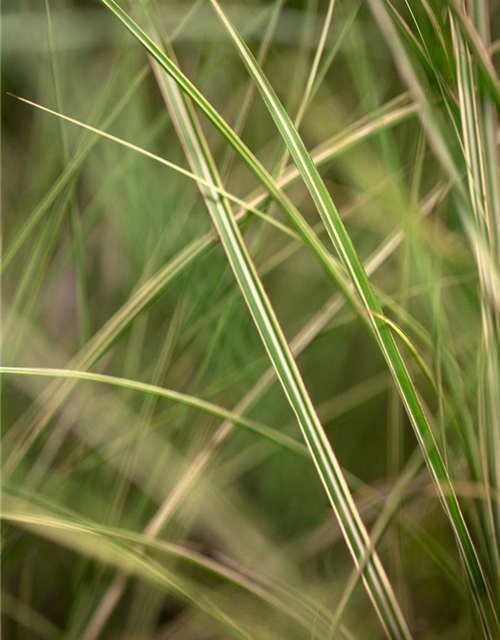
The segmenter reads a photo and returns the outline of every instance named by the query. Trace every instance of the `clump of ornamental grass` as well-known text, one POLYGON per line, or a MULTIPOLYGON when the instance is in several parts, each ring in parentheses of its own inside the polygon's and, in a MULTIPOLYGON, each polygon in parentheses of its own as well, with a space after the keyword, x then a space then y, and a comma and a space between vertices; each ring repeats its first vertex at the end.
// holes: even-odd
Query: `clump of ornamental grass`
POLYGON ((500 638, 500 179, 498 162, 500 83, 495 66, 498 8, 485 2, 343 2, 221 4, 218 0, 189 3, 45 0, 4 9, 4 149, 3 352, 3 533, 2 612, 5 637, 99 639, 204 638, 500 638))

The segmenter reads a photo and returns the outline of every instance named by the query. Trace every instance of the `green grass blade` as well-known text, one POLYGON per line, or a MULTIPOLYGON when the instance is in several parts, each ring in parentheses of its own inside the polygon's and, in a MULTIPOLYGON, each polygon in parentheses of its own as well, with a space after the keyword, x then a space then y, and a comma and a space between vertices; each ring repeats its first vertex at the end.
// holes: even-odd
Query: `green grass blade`
POLYGON ((474 54, 486 87, 499 112, 500 112, 500 81, 492 62, 489 53, 471 19, 464 11, 460 3, 456 0, 446 0, 458 22, 461 30, 471 50, 474 54))
POLYGON ((488 584, 454 490, 452 482, 439 450, 429 423, 424 413, 410 377, 388 326, 376 319, 381 310, 365 272, 328 191, 287 113, 247 47, 215 0, 211 0, 212 4, 231 37, 248 71, 254 80, 295 162, 323 220, 332 241, 352 281, 363 306, 370 314, 372 331, 375 336, 396 384, 419 443, 454 532, 478 610, 486 633, 493 637, 500 633, 500 627, 488 584))
MULTIPOLYGON (((231 433, 233 428, 231 423, 223 422, 207 445, 195 459, 186 473, 180 479, 161 507, 161 519, 164 524, 168 521, 179 504, 207 467, 218 449, 231 433)), ((344 299, 337 293, 331 300, 327 302, 313 318, 299 331, 290 343, 292 352, 296 358, 304 352, 307 348, 344 307, 344 299)), ((233 412, 241 415, 252 409, 276 381, 272 365, 245 395, 235 408, 233 412)), ((403 240, 403 233, 399 231, 391 235, 373 254, 366 262, 366 270, 368 274, 374 274, 398 248, 403 240)), ((428 215, 436 201, 436 194, 432 194, 422 203, 423 215, 428 215)))
MULTIPOLYGON (((217 234, 210 232, 190 243, 153 276, 114 314, 70 363, 68 368, 82 370, 86 370, 93 366, 110 348, 142 312, 150 306, 198 260, 208 253, 217 243, 217 234)), ((7 434, 4 444, 4 451, 12 450, 4 466, 5 477, 15 467, 30 445, 46 427, 50 419, 68 396, 74 385, 70 380, 51 386, 48 396, 49 401, 42 401, 42 407, 27 415, 7 434), (18 444, 11 448, 16 440, 18 444)), ((400 107, 400 101, 396 100, 396 109, 385 109, 361 120, 358 124, 339 136, 335 136, 318 147, 313 156, 318 165, 322 165, 359 142, 414 115, 417 111, 413 105, 400 107)), ((278 182, 282 188, 292 184, 300 176, 297 169, 293 164, 284 173, 278 182)), ((253 207, 259 207, 265 204, 268 198, 267 191, 260 190, 247 198, 253 207)), ((239 221, 243 222, 246 213, 243 209, 236 216, 239 221)), ((142 80, 145 76, 144 69, 137 80, 142 80)), ((391 245, 394 249, 401 240, 400 235, 398 241, 391 245)), ((430 202, 435 201, 435 194, 431 194, 430 202)), ((63 175, 56 186, 63 182, 63 175)), ((429 206, 424 203, 422 208, 429 206)))
MULTIPOLYGON (((78 120, 18 96, 11 96, 29 105, 58 118, 78 126, 102 137, 112 141, 153 160, 207 187, 209 183, 204 178, 189 171, 170 161, 98 128, 82 122, 78 120)), ((279 230, 293 238, 298 239, 299 237, 294 231, 285 225, 267 215, 252 205, 248 205, 244 201, 225 190, 219 187, 214 188, 218 193, 236 204, 242 208, 260 217, 279 230)))
MULTIPOLYGON (((335 3, 335 0, 330 0, 325 18, 318 45, 307 81, 303 96, 297 113, 296 120, 297 126, 300 126, 300 123, 304 115, 311 96, 312 90, 315 83, 318 71, 325 46, 328 33, 331 25, 335 3)), ((260 62, 258 66, 262 66, 260 62)))
POLYGON ((0 374, 35 376, 72 380, 81 380, 105 384, 170 400, 227 421, 267 439, 276 444, 304 457, 308 454, 302 444, 279 432, 255 421, 249 420, 210 402, 198 398, 194 396, 138 381, 96 373, 63 369, 28 367, 8 367, 0 366, 0 374))
MULTIPOLYGON (((312 229, 300 213, 269 173, 250 150, 234 132, 228 124, 186 76, 182 73, 178 67, 165 53, 130 17, 114 0, 99 0, 114 13, 149 54, 178 85, 181 89, 205 115, 219 131, 259 181, 267 192, 277 204, 282 212, 299 233, 325 271, 337 287, 341 289, 353 308, 357 308, 351 289, 342 270, 326 249, 312 229)), ((359 316, 364 324, 365 319, 359 316)))
MULTIPOLYGON (((258 51, 257 58, 262 66, 265 61, 281 15, 285 0, 276 0, 276 2, 264 37, 258 51)), ((253 99, 256 92, 255 85, 248 79, 247 88, 237 117, 233 128, 237 136, 240 137, 244 129, 253 99)), ((236 155, 234 149, 230 148, 222 165, 221 176, 224 183, 229 173, 236 155)))
MULTIPOLYGON (((4 521, 35 528, 41 533, 46 529, 52 528, 84 534, 90 534, 120 542, 128 548, 143 548, 158 552, 167 559, 174 559, 187 566, 200 569, 207 575, 216 576, 228 584, 233 584, 257 597, 264 603, 278 610, 309 632, 315 618, 323 613, 315 602, 308 603, 303 594, 298 595, 286 585, 248 567, 233 563, 227 558, 217 561, 187 546, 153 538, 142 533, 120 528, 107 526, 84 518, 56 502, 38 494, 9 487, 3 487, 7 506, 2 515, 4 521)), ((342 637, 349 637, 345 630, 340 629, 342 637)), ((325 627, 332 622, 325 616, 325 627)))
MULTIPOLYGON (((356 563, 361 563, 370 542, 366 530, 358 513, 339 464, 329 443, 304 384, 294 358, 246 247, 233 214, 226 200, 219 198, 218 190, 207 187, 205 201, 224 248, 234 274, 274 368, 300 426, 321 480, 343 531, 346 541, 356 563)), ((169 105, 189 161, 195 172, 203 176, 215 186, 220 188, 220 180, 200 127, 189 105, 173 80, 167 77, 164 86, 169 105)), ((364 582, 378 614, 389 636, 395 638, 411 637, 378 556, 374 554, 367 562, 363 574, 364 582)))
MULTIPOLYGON (((483 238, 483 243, 474 245, 478 265, 482 265, 484 252, 490 250, 493 263, 495 251, 495 209, 499 206, 495 197, 490 198, 492 188, 495 193, 495 182, 498 178, 498 163, 488 155, 488 143, 484 138, 484 118, 492 115, 481 110, 477 93, 478 80, 471 53, 455 18, 450 16, 457 66, 457 79, 461 117, 463 145, 471 205, 479 237, 483 238)), ((484 284, 487 279, 479 266, 482 291, 481 309, 483 324, 483 336, 482 353, 480 358, 479 397, 480 435, 484 481, 489 500, 484 503, 484 519, 487 532, 486 541, 498 593, 500 574, 499 548, 491 542, 498 538, 500 523, 497 501, 491 497, 491 487, 499 486, 500 437, 497 428, 500 418, 497 389, 500 383, 500 359, 498 347, 498 319, 484 284)), ((494 127, 490 132, 494 139, 494 127)))
POLYGON ((177 572, 167 568, 153 559, 144 555, 141 549, 125 543, 116 536, 99 533, 99 527, 87 526, 78 521, 69 520, 58 514, 47 514, 40 508, 35 509, 24 500, 4 492, 2 499, 5 518, 27 529, 43 535, 79 553, 146 580, 169 594, 191 603, 209 616, 213 618, 234 636, 243 640, 257 640, 254 636, 248 633, 231 617, 207 597, 206 592, 192 581, 180 576, 177 572))

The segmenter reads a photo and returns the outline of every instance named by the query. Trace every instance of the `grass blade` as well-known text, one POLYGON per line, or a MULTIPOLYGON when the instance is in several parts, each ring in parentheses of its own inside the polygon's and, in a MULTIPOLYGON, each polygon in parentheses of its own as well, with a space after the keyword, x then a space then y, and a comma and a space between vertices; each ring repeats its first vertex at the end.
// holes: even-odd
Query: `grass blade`
MULTIPOLYGON (((176 164, 133 144, 104 131, 63 114, 48 108, 21 97, 8 94, 18 100, 58 118, 76 125, 95 134, 112 141, 168 167, 189 178, 206 186, 208 185, 207 181, 202 177, 190 172, 176 164)), ((238 205, 243 209, 248 211, 260 217, 276 228, 293 238, 298 239, 299 237, 296 233, 285 225, 267 215, 252 205, 247 205, 244 201, 223 189, 217 186, 215 190, 221 195, 238 205)))
POLYGON ((259 423, 245 418, 212 403, 193 396, 157 386, 133 380, 95 373, 65 369, 26 367, 8 367, 0 366, 0 374, 47 377, 71 380, 82 380, 105 384, 162 398, 187 406, 232 423, 269 440, 274 443, 306 458, 307 453, 304 447, 299 443, 286 435, 259 423))
MULTIPOLYGON (((153 276, 113 315, 69 364, 70 369, 86 370, 93 366, 131 325, 138 316, 151 305, 198 260, 208 253, 217 243, 216 233, 210 232, 190 243, 153 276)), ((65 381, 51 386, 46 397, 40 399, 41 408, 31 412, 18 422, 17 428, 11 429, 4 440, 4 451, 10 450, 9 458, 4 464, 5 477, 14 469, 31 444, 45 429, 50 419, 68 396, 74 386, 74 381, 65 381)), ((373 118, 364 118, 344 135, 333 137, 331 141, 320 145, 313 154, 314 159, 320 166, 364 139, 415 114, 415 107, 411 105, 375 114, 373 118)), ((292 184, 299 176, 297 168, 292 164, 278 181, 282 188, 292 184)), ((248 198, 253 207, 260 207, 268 200, 266 191, 260 190, 248 198)), ((240 211, 236 216, 239 221, 243 221, 246 211, 240 211)), ((398 242, 392 245, 392 251, 401 240, 400 234, 398 242)), ((144 69, 139 79, 145 77, 144 69)), ((435 199, 432 195, 431 202, 435 199)))
POLYGON ((382 311, 365 272, 328 191, 308 153, 303 142, 277 96, 245 44, 215 0, 211 0, 212 4, 231 37, 248 71, 254 80, 290 152, 315 203, 332 241, 352 281, 363 306, 369 313, 371 327, 393 377, 420 445, 429 470, 434 480, 443 505, 451 523, 485 632, 492 638, 500 633, 500 628, 495 607, 485 575, 464 518, 448 472, 403 360, 387 325, 376 320, 382 311))
MULTIPOLYGON (((249 254, 233 214, 227 201, 218 195, 218 190, 203 186, 207 206, 224 248, 234 274, 278 377, 297 419, 326 492, 342 528, 347 544, 356 563, 362 562, 369 544, 369 537, 358 513, 339 464, 325 434, 298 369, 295 360, 249 254)), ((164 87, 178 131, 194 171, 220 189, 220 180, 200 127, 192 110, 173 79, 167 78, 164 87)), ((406 638, 411 637, 378 556, 374 553, 367 561, 363 573, 364 583, 389 637, 406 638)))

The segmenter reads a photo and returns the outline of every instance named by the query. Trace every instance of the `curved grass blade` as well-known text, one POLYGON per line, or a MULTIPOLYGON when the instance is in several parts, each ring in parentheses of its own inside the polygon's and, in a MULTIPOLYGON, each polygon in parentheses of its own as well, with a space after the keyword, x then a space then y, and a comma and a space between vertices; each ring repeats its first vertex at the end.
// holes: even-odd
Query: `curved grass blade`
MULTIPOLYGON (((269 195, 276 203, 285 216, 296 229, 315 256, 328 276, 343 293, 350 302, 353 309, 357 310, 357 304, 349 285, 342 270, 297 209, 269 173, 262 165, 251 151, 235 133, 228 124, 186 76, 182 73, 178 67, 152 39, 130 17, 114 0, 98 0, 104 5, 118 18, 145 49, 148 53, 177 84, 182 90, 205 115, 219 131, 260 182, 269 195)), ((364 324, 365 320, 360 314, 360 319, 364 324)))
MULTIPOLYGON (((195 459, 186 473, 180 479, 160 508, 157 517, 164 527, 183 498, 200 477, 219 448, 233 430, 233 424, 224 421, 220 426, 207 445, 195 459)), ((345 302, 340 294, 336 294, 299 332, 289 344, 296 359, 314 340, 335 317, 343 307, 345 302)), ((264 394, 269 390, 276 380, 272 366, 267 370, 237 405, 233 411, 239 415, 244 414, 253 408, 264 394)), ((403 232, 399 231, 391 235, 373 254, 367 261, 366 270, 368 274, 373 274, 394 252, 401 244, 403 237, 403 232)), ((432 193, 422 203, 422 215, 427 215, 433 208, 437 199, 443 196, 443 190, 437 193, 432 193)))
MULTIPOLYGON (((161 506, 155 520, 164 525, 174 510, 176 506, 206 467, 216 451, 232 431, 232 422, 223 422, 207 446, 193 462, 186 475, 182 476, 173 490, 161 506)), ((343 299, 337 294, 308 324, 296 337, 291 344, 293 352, 297 355, 303 351, 342 307, 343 299)), ((372 273, 379 268, 400 244, 403 236, 401 230, 392 235, 374 254, 368 261, 366 268, 368 273, 372 273)), ((254 405, 275 379, 271 368, 266 373, 238 405, 235 411, 241 414, 254 405)), ((421 203, 422 214, 426 215, 432 210, 436 202, 446 193, 447 189, 431 192, 421 203)), ((98 351, 93 355, 98 358, 98 351)), ((108 324, 112 325, 112 320, 108 324)))
MULTIPOLYGON (((342 471, 323 429, 307 391, 294 358, 244 242, 234 216, 227 201, 218 195, 218 190, 202 185, 205 192, 205 200, 234 274, 276 373, 296 417, 333 509, 337 516, 349 549, 356 564, 360 564, 366 555, 369 538, 351 495, 342 471)), ((173 79, 167 77, 163 85, 175 124, 193 171, 220 189, 220 179, 200 126, 191 107, 173 79)), ((409 638, 410 634, 378 555, 374 553, 366 562, 366 567, 362 570, 365 586, 386 631, 390 638, 409 638)), ((155 527, 155 532, 161 522, 159 518, 155 527)))
MULTIPOLYGON (((277 580, 235 563, 230 558, 224 558, 220 561, 208 557, 188 547, 163 540, 153 539, 145 534, 121 528, 111 527, 85 519, 60 504, 39 495, 4 487, 4 493, 8 507, 2 511, 2 517, 5 521, 24 526, 30 526, 42 529, 47 528, 58 528, 84 534, 92 534, 147 549, 156 551, 167 557, 202 570, 208 575, 216 576, 225 582, 234 585, 251 594, 273 607, 309 631, 319 613, 324 617, 325 632, 322 637, 327 637, 327 630, 332 621, 316 602, 307 600, 303 594, 296 594, 293 589, 277 580)), ((340 628, 341 637, 351 638, 346 629, 340 628)))
POLYGON ((44 528, 45 536, 79 553, 144 579, 171 594, 191 604, 218 622, 235 636, 244 640, 257 640, 254 636, 247 633, 238 623, 207 597, 206 592, 193 582, 168 569, 144 554, 141 550, 130 545, 126 545, 115 536, 108 536, 98 532, 92 527, 87 527, 78 522, 67 521, 61 522, 62 518, 59 514, 50 518, 41 512, 29 514, 33 509, 22 500, 10 495, 4 491, 2 499, 3 507, 3 516, 29 530, 41 533, 40 528, 44 528))
MULTIPOLYGON (((195 459, 186 473, 180 479, 160 508, 156 517, 163 527, 171 517, 177 507, 190 489, 201 476, 218 449, 231 433, 233 428, 229 422, 223 422, 207 445, 195 459)), ((304 351, 339 312, 343 308, 344 300, 337 293, 299 332, 290 343, 293 355, 297 358, 304 351)), ((235 408, 235 413, 242 414, 250 410, 269 389, 276 379, 271 366, 250 390, 245 395, 235 408)), ((401 243, 404 234, 400 231, 391 236, 367 261, 366 269, 369 274, 373 273, 379 268, 401 243)), ((434 193, 422 206, 425 215, 432 209, 434 202, 434 193)))
MULTIPOLYGON (((209 252, 218 243, 217 234, 209 231, 206 235, 190 243, 136 291, 129 301, 112 316, 69 364, 70 369, 86 370, 93 366, 131 325, 137 317, 151 305, 193 264, 209 252)), ((4 439, 4 452, 10 449, 10 454, 3 467, 5 478, 12 471, 26 452, 31 444, 46 427, 48 422, 70 393, 75 383, 71 381, 65 381, 50 386, 46 394, 41 397, 36 409, 31 411, 18 422, 17 427, 9 430, 4 439)), ((334 136, 331 141, 321 144, 313 154, 313 159, 320 165, 324 164, 352 146, 382 130, 395 125, 416 114, 416 108, 412 105, 399 107, 401 100, 397 99, 389 108, 378 110, 373 117, 362 118, 358 126, 353 125, 344 135, 334 136), (393 104, 397 105, 397 109, 392 109, 393 104)), ((297 168, 292 164, 279 180, 280 187, 284 188, 294 183, 299 175, 297 168)), ((247 198, 253 207, 264 206, 270 196, 263 190, 258 190, 247 198)), ((242 223, 246 218, 247 212, 242 210, 235 217, 242 223)), ((141 79, 145 77, 143 69, 141 79)), ((429 205, 423 204, 424 209, 429 205)))
POLYGON ((269 82, 256 62, 251 53, 218 4, 216 0, 211 0, 212 4, 234 43, 248 71, 254 80, 270 113, 292 156, 313 199, 333 243, 351 279, 362 304, 369 314, 371 328, 393 377, 435 483, 437 490, 454 532, 474 598, 485 632, 492 638, 500 634, 500 626, 488 583, 461 510, 452 482, 403 360, 388 326, 376 316, 381 314, 380 306, 360 261, 328 191, 308 153, 303 142, 269 82))
POLYGON ((208 414, 236 425, 256 434, 300 456, 308 458, 307 452, 303 445, 292 438, 260 423, 240 416, 215 404, 187 394, 134 380, 89 372, 71 370, 67 369, 27 367, 8 367, 0 366, 0 375, 5 374, 80 380, 107 384, 112 386, 130 390, 170 400, 208 414))
MULTIPOLYGON (((161 157, 98 128, 84 123, 78 120, 21 97, 12 94, 8 94, 20 101, 58 118, 71 123, 107 139, 112 141, 168 167, 189 178, 206 186, 210 186, 205 179, 161 157)), ((286 234, 298 240, 299 236, 294 231, 283 224, 267 215, 260 210, 221 188, 214 188, 218 193, 236 204, 242 208, 256 215, 286 234)))

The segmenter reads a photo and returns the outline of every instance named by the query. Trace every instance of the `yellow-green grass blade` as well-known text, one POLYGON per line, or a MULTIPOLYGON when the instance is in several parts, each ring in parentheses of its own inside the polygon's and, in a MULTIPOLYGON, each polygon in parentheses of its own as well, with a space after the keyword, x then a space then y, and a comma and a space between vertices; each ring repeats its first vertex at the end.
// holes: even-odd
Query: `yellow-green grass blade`
POLYGON ((36 510, 22 500, 4 492, 2 501, 3 505, 2 518, 30 530, 42 534, 48 538, 81 554, 115 567, 145 580, 174 596, 193 605, 218 622, 235 636, 244 640, 258 640, 245 630, 227 613, 223 611, 206 595, 206 591, 191 580, 187 579, 144 554, 141 550, 121 540, 115 535, 107 535, 100 533, 93 527, 89 527, 79 522, 68 521, 59 514, 48 516, 40 509, 36 510))
MULTIPOLYGON (((113 315, 71 362, 68 368, 82 370, 88 369, 98 361, 143 311, 151 305, 193 264, 217 245, 217 234, 210 232, 190 243, 136 291, 130 300, 113 315)), ((10 451, 10 455, 4 466, 5 475, 14 468, 34 440, 45 428, 48 422, 71 391, 74 383, 69 381, 52 385, 41 407, 31 411, 6 435, 4 443, 4 452, 10 451), (12 448, 13 441, 18 443, 12 448)), ((370 117, 363 118, 343 135, 334 136, 331 141, 321 144, 313 154, 313 158, 321 165, 381 130, 395 125, 415 115, 416 111, 414 105, 400 106, 406 97, 402 96, 384 109, 375 113, 370 117)), ((282 188, 292 184, 299 176, 297 168, 292 164, 278 181, 282 188)), ((267 202, 268 194, 263 190, 259 190, 248 196, 248 203, 255 208, 262 206, 267 202)), ((236 216, 241 223, 245 218, 246 211, 242 210, 236 216)), ((55 186, 64 185, 64 175, 55 186)), ((139 79, 145 78, 143 70, 139 79)), ((435 195, 431 195, 430 201, 434 201, 435 195)))
MULTIPOLYGON (((462 223, 478 263, 478 268, 484 289, 488 295, 488 302, 495 306, 498 312, 498 267, 491 258, 484 232, 477 223, 477 216, 474 212, 478 208, 470 201, 470 192, 465 189, 461 179, 461 174, 446 144, 444 136, 427 102, 414 70, 405 52, 394 33, 380 2, 371 0, 372 9, 386 38, 399 67, 400 72, 422 107, 422 122, 437 156, 451 178, 462 223)), ((494 605, 488 604, 492 600, 489 581, 477 573, 472 577, 468 571, 469 584, 471 588, 471 594, 477 605, 486 637, 495 637, 498 633, 498 615, 494 605), (485 606, 480 600, 481 594, 484 594, 485 606)), ((467 167, 467 174, 470 175, 471 167, 471 159, 467 160, 467 151, 462 144, 467 167)), ((474 180, 474 192, 481 188, 481 181, 474 180)), ((466 76, 462 76, 459 80, 462 85, 466 76)), ((462 143, 462 137, 457 128, 458 137, 462 143)))
MULTIPOLYGON (((233 428, 231 423, 223 422, 207 445, 193 461, 186 473, 181 477, 160 508, 156 520, 164 526, 172 516, 178 506, 208 467, 218 450, 231 433, 233 428)), ((305 350, 338 313, 343 307, 344 300, 337 294, 309 321, 290 343, 293 354, 297 357, 305 350)), ((268 391, 275 380, 275 375, 271 366, 237 405, 234 412, 245 413, 257 404, 260 398, 268 391)), ((396 232, 367 260, 366 269, 369 274, 373 273, 379 268, 401 243, 403 236, 402 232, 396 232)), ((434 203, 434 199, 430 198, 427 202, 423 203, 424 214, 428 214, 434 203)), ((352 483, 352 478, 348 477, 349 482, 352 483)))
MULTIPOLYGON (((496 263, 500 265, 500 169, 497 152, 497 139, 498 119, 494 104, 488 96, 480 96, 479 104, 480 116, 480 141, 485 169, 486 195, 489 213, 490 233, 490 245, 492 254, 496 257, 496 263)), ((487 424, 491 426, 490 434, 492 438, 490 470, 492 478, 488 480, 488 484, 492 483, 497 490, 500 485, 500 480, 498 471, 500 464, 500 396, 495 393, 490 393, 486 399, 488 412, 487 424)), ((487 381, 490 389, 500 389, 500 317, 498 313, 495 321, 489 324, 485 331, 485 352, 490 355, 489 364, 486 368, 487 381)), ((485 46, 490 50, 491 30, 490 7, 485 3, 478 3, 474 8, 474 20, 480 37, 485 46)), ((500 510, 496 504, 496 521, 497 539, 500 539, 500 510)), ((500 591, 500 574, 497 585, 497 598, 500 591)), ((497 558, 500 554, 500 550, 496 549, 492 552, 497 558)), ((496 562, 500 572, 500 559, 496 562)))
MULTIPOLYGON (((157 518, 165 525, 187 493, 206 469, 220 447, 232 432, 233 428, 232 423, 223 422, 207 445, 194 460, 186 473, 180 479, 160 508, 161 514, 157 518)), ((344 301, 340 294, 335 294, 311 319, 296 335, 290 343, 293 354, 296 358, 303 353, 314 340, 336 316, 344 306, 344 301)), ((272 365, 267 370, 236 406, 233 412, 242 415, 252 409, 276 380, 272 365)), ((368 259, 366 263, 366 272, 371 275, 376 272, 396 250, 400 245, 403 239, 402 231, 397 231, 388 238, 368 259)), ((432 193, 421 203, 422 215, 428 215, 439 198, 444 194, 432 193)))
MULTIPOLYGON (((252 172, 278 206, 282 212, 299 233, 327 274, 342 291, 355 310, 357 305, 343 271, 325 248, 309 225, 288 197, 243 141, 237 136, 228 124, 194 85, 181 71, 178 67, 148 35, 114 0, 100 0, 122 22, 148 53, 173 79, 182 90, 215 126, 252 172)), ((362 322, 366 321, 360 316, 362 322)))
MULTIPOLYGON (((496 308, 500 310, 500 272, 497 264, 491 258, 484 236, 475 224, 473 210, 467 190, 463 185, 461 165, 457 161, 446 124, 439 120, 414 67, 406 52, 390 19, 386 12, 385 5, 381 0, 369 0, 372 11, 380 27, 386 38, 401 75, 413 94, 420 107, 420 117, 431 146, 437 158, 447 173, 453 184, 453 193, 463 226, 476 256, 480 259, 478 265, 491 302, 496 308)), ((462 144, 462 139, 456 123, 451 117, 453 131, 462 144)))
MULTIPOLYGON (((362 563, 370 543, 366 530, 358 513, 339 464, 331 447, 311 401, 294 358, 250 256, 227 200, 219 198, 218 190, 203 186, 206 204, 218 233, 234 274, 282 387, 295 414, 326 492, 338 519, 348 546, 357 565, 362 563)), ((201 129, 191 108, 174 80, 167 77, 163 85, 175 124, 193 170, 215 186, 220 188, 220 179, 201 129)), ((367 561, 363 573, 365 587, 390 638, 408 638, 410 634, 378 555, 374 553, 367 561)))
POLYGON ((336 207, 303 142, 269 82, 259 67, 250 51, 215 0, 211 0, 212 4, 234 43, 240 56, 257 86, 267 107, 284 139, 322 218, 332 241, 351 279, 362 304, 371 316, 371 327, 396 384, 419 443, 454 532, 474 598, 486 633, 493 637, 500 633, 500 626, 488 583, 453 487, 452 482, 437 445, 430 425, 422 407, 403 360, 388 326, 377 318, 382 311, 352 243, 338 214, 336 207))
MULTIPOLYGON (((479 362, 479 394, 480 438, 483 463, 483 474, 486 490, 491 499, 483 504, 486 534, 486 546, 491 560, 497 593, 500 586, 500 563, 499 550, 493 541, 498 538, 500 530, 500 516, 497 501, 492 498, 490 487, 499 487, 500 436, 498 429, 500 422, 500 408, 497 391, 500 385, 500 362, 498 317, 488 295, 487 282, 488 269, 483 267, 483 251, 490 251, 493 263, 495 252, 495 226, 497 201, 489 196, 495 192, 495 183, 498 178, 498 162, 488 156, 488 144, 484 138, 484 118, 492 115, 483 112, 479 104, 477 70, 474 66, 471 52, 452 14, 450 18, 457 65, 457 79, 461 117, 463 145, 470 199, 478 235, 484 239, 484 243, 473 245, 479 269, 479 278, 482 291, 481 308, 483 332, 482 337, 482 352, 479 362)), ((495 137, 494 132, 490 127, 490 133, 495 137)))
POLYGON ((0 374, 47 377, 71 380, 81 380, 105 384, 162 398, 190 407, 231 423, 257 434, 282 447, 307 458, 307 453, 303 445, 285 434, 252 420, 247 419, 212 403, 193 396, 172 390, 134 380, 89 372, 65 369, 28 367, 8 367, 0 366, 0 374))
MULTIPOLYGON (((35 529, 42 535, 52 528, 68 531, 110 539, 123 544, 128 548, 140 548, 157 552, 167 559, 177 560, 183 565, 195 567, 208 575, 216 576, 228 584, 234 585, 256 597, 263 602, 288 617, 307 631, 313 626, 315 617, 324 615, 324 632, 321 636, 326 638, 328 626, 332 621, 314 601, 308 602, 306 598, 278 580, 274 580, 263 572, 252 571, 250 567, 243 566, 230 562, 217 561, 187 546, 153 538, 144 533, 138 533, 132 530, 108 526, 86 519, 62 505, 41 495, 8 486, 3 489, 7 507, 2 511, 2 519, 7 523, 35 529)), ((340 629, 341 637, 349 637, 345 629, 340 629)))
POLYGON ((323 53, 325 46, 328 33, 331 25, 335 3, 335 0, 329 0, 328 7, 321 33, 319 41, 308 78, 295 120, 299 127, 308 105, 315 82, 323 53))
MULTIPOLYGON (((373 545, 377 545, 380 541, 387 530, 411 483, 421 469, 423 465, 421 454, 417 449, 408 461, 405 467, 402 471, 387 499, 375 524, 370 531, 370 535, 373 545)), ((335 613, 334 622, 332 626, 332 635, 334 638, 340 626, 344 613, 358 581, 361 575, 359 570, 355 569, 351 573, 349 580, 343 593, 335 613)))
MULTIPOLYGON (((208 463, 211 458, 230 432, 233 423, 224 422, 211 440, 207 449, 202 452, 193 462, 187 475, 181 478, 177 485, 161 507, 158 521, 165 523, 180 500, 208 463)), ((337 296, 320 311, 297 336, 292 343, 293 350, 297 355, 304 350, 321 330, 342 307, 342 298, 337 296)), ((383 245, 367 262, 367 271, 371 273, 382 265, 399 245, 402 239, 402 232, 397 232, 386 241, 383 245)), ((268 389, 274 378, 271 368, 250 392, 245 397, 239 404, 242 413, 255 403, 260 396, 268 389)), ((424 215, 429 213, 440 195, 431 193, 422 203, 421 207, 424 215)))
MULTIPOLYGON (((415 116, 417 112, 417 106, 412 104, 404 105, 407 96, 403 94, 383 107, 364 117, 352 125, 345 128, 341 133, 322 143, 311 154, 317 166, 321 166, 354 146, 384 130, 390 128, 415 116)), ((148 67, 144 67, 138 74, 126 93, 100 128, 95 137, 89 140, 68 164, 59 177, 36 208, 33 213, 4 253, 1 265, 2 271, 7 268, 38 223, 82 165, 85 159, 99 139, 100 133, 105 131, 122 110, 130 98, 147 76, 148 67)), ((295 183, 300 176, 293 162, 276 181, 281 188, 286 188, 295 183)), ((264 206, 268 196, 261 188, 249 195, 245 200, 254 209, 264 206)), ((79 120, 74 123, 86 127, 79 120)), ((118 143, 126 142, 115 138, 118 143)), ((40 106, 32 103, 35 108, 40 106)), ((53 115, 60 115, 54 111, 53 115)))
POLYGON ((345 38, 356 18, 362 5, 361 0, 352 5, 349 13, 342 26, 340 31, 330 49, 326 54, 317 72, 309 98, 309 103, 313 100, 324 80, 326 75, 342 45, 345 38))
MULTIPOLYGON (((261 42, 257 56, 260 64, 263 65, 265 61, 280 19, 285 0, 276 0, 265 35, 261 42)), ((246 91, 233 128, 237 136, 241 137, 250 111, 250 108, 256 92, 255 85, 248 78, 246 91)), ((224 183, 229 173, 236 155, 234 149, 230 148, 222 165, 221 176, 224 183)))
MULTIPOLYGON (((31 106, 65 121, 69 122, 104 138, 112 141, 168 167, 190 179, 205 185, 209 185, 203 177, 197 175, 170 161, 98 128, 82 122, 78 120, 21 97, 17 96, 11 96, 31 106)), ((267 215, 252 205, 247 205, 244 201, 225 190, 217 186, 216 191, 242 208, 262 218, 267 222, 286 234, 296 239, 300 237, 291 229, 285 225, 267 215)))
POLYGON ((470 48, 478 65, 482 79, 487 90, 498 111, 500 112, 500 81, 494 67, 488 51, 472 20, 465 12, 461 3, 456 0, 445 0, 459 23, 460 29, 470 48))
MULTIPOLYGON (((207 445, 194 460, 185 475, 182 476, 160 509, 162 514, 159 518, 164 525, 170 518, 182 499, 199 478, 222 444, 232 432, 233 427, 232 423, 223 422, 207 445)), ((344 306, 344 299, 337 293, 333 298, 324 305, 298 333, 289 344, 296 359, 314 340, 335 317, 344 306)), ((272 365, 245 395, 232 412, 241 415, 252 409, 276 380, 272 365)), ((381 267, 400 245, 403 239, 403 234, 400 230, 390 236, 368 259, 366 263, 366 272, 371 275, 381 267)), ((442 189, 436 193, 432 193, 421 202, 422 215, 429 215, 438 200, 446 191, 442 189)), ((355 488, 351 483, 352 478, 348 478, 349 483, 355 488)))
MULTIPOLYGON (((458 108, 454 93, 440 71, 434 63, 432 54, 429 50, 419 25, 418 19, 415 18, 411 5, 406 1, 407 8, 412 17, 419 35, 419 40, 414 34, 402 16, 390 0, 384 0, 384 7, 406 42, 414 54, 416 59, 424 71, 432 86, 438 88, 449 111, 452 118, 458 117, 458 108)), ((439 27, 441 20, 436 18, 436 12, 432 12, 432 8, 428 8, 427 12, 432 14, 438 35, 443 36, 439 27)), ((443 37, 438 37, 445 55, 448 59, 448 48, 443 37)), ((452 67, 449 73, 453 73, 454 69, 452 67)))

